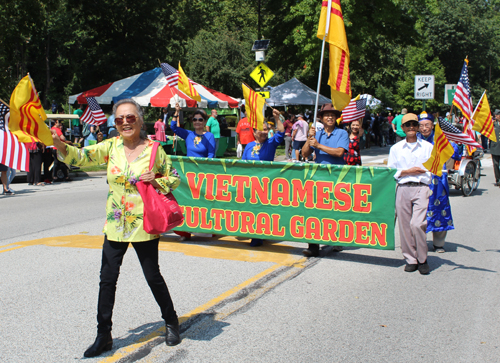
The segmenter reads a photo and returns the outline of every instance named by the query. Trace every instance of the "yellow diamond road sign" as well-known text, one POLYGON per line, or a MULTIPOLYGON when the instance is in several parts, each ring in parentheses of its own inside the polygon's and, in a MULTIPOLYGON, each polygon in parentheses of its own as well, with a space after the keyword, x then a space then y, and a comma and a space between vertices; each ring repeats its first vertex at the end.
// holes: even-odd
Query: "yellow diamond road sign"
POLYGON ((258 83, 260 87, 262 87, 274 76, 274 72, 263 63, 260 63, 251 73, 250 75, 254 81, 255 79, 256 83, 258 83))

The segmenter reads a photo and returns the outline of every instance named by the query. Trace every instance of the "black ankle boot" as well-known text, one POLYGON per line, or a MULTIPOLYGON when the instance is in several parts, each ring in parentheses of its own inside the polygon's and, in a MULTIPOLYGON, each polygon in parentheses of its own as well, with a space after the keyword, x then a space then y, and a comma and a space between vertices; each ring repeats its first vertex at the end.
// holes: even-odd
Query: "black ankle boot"
POLYGON ((113 342, 112 337, 110 332, 106 333, 98 333, 98 334, 95 341, 92 346, 91 346, 85 351, 84 356, 88 358, 98 356, 103 353, 102 352, 111 350, 113 342))
POLYGON ((179 325, 178 323, 172 324, 167 324, 166 322, 166 337, 165 339, 166 345, 170 346, 174 346, 179 344, 181 340, 180 338, 179 325))

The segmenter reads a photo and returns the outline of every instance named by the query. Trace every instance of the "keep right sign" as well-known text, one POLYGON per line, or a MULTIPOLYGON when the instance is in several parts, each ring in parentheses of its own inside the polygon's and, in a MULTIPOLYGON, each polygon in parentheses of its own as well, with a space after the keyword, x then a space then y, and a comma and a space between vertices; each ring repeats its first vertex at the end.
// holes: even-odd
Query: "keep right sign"
POLYGON ((434 99, 435 84, 434 81, 434 75, 417 75, 415 77, 414 98, 424 100, 430 99, 434 99))

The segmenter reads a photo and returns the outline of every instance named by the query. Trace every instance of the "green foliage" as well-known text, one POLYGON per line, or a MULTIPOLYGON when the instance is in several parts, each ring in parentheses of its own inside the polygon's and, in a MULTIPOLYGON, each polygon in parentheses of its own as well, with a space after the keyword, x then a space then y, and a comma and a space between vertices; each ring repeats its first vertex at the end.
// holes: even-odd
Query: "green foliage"
MULTIPOLYGON (((248 75, 256 65, 251 47, 253 41, 261 37, 272 40, 265 62, 276 74, 268 85, 274 86, 295 77, 315 90, 317 81, 322 41, 316 37, 321 0, 194 0, 187 2, 151 0, 140 1, 122 0, 5 0, 0 3, 0 97, 7 102, 17 82, 29 71, 47 108, 54 99, 60 104, 67 103, 67 96, 157 67, 158 59, 176 66, 180 60, 190 78, 236 97, 241 97, 241 81, 255 85, 248 75), (259 3, 261 13, 259 34, 259 3)), ((443 84, 457 82, 465 55, 470 57, 469 71, 474 100, 478 100, 483 90, 487 88, 492 109, 500 107, 500 0, 341 0, 350 52, 351 83, 354 97, 359 93, 369 93, 380 99, 385 107, 399 108, 404 106, 420 110, 422 103, 413 99, 414 74, 434 74, 436 78, 436 100, 427 102, 427 108, 443 110, 443 84)), ((329 96, 327 50, 320 89, 322 94, 329 96)), ((156 110, 151 110, 150 115, 154 121, 156 110)))

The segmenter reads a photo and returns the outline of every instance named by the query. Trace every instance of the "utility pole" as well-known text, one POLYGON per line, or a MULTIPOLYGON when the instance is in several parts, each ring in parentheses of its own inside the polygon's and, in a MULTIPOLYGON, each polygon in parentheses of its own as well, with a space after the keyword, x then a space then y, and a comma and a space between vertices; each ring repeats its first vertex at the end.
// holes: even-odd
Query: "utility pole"
POLYGON ((261 37, 261 0, 258 0, 258 32, 257 39, 260 39, 261 37))

